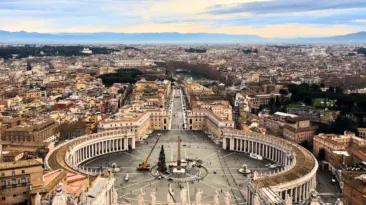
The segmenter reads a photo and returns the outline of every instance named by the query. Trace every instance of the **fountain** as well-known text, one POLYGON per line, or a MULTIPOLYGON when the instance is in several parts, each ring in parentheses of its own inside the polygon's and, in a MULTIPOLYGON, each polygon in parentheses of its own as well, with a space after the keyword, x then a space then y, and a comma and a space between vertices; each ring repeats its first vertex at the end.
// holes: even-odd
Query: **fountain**
POLYGON ((241 168, 238 169, 238 172, 244 175, 247 175, 251 173, 251 170, 248 169, 246 164, 243 164, 241 168))
POLYGON ((112 173, 116 173, 120 171, 120 168, 118 168, 116 163, 113 163, 112 166, 112 173))

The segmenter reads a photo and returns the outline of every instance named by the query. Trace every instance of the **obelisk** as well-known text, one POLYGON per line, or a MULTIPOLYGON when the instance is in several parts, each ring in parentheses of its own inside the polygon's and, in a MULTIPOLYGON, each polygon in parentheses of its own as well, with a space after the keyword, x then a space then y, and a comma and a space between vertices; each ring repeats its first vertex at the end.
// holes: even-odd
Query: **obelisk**
POLYGON ((180 170, 181 168, 181 148, 180 150, 181 146, 180 147, 181 143, 181 138, 182 137, 178 136, 178 146, 177 161, 177 169, 180 170))

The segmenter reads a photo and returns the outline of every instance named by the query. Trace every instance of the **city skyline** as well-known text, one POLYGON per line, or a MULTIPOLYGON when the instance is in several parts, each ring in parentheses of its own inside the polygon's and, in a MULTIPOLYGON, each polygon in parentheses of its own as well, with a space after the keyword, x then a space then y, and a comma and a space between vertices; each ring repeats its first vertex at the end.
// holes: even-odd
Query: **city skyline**
POLYGON ((366 24, 366 2, 361 0, 354 0, 345 2, 341 0, 327 1, 302 0, 298 1, 274 0, 270 1, 246 0, 210 0, 202 0, 198 2, 191 0, 186 1, 178 0, 169 1, 165 0, 152 1, 148 0, 109 0, 105 1, 97 0, 84 1, 58 0, 43 1, 39 0, 7 0, 0 2, 0 20, 5 23, 0 24, 0 30, 11 31, 22 31, 48 33, 62 33, 66 32, 77 33, 104 32, 135 33, 153 33, 168 32, 191 33, 212 33, 256 35, 267 38, 316 37, 342 35, 363 31, 366 24))

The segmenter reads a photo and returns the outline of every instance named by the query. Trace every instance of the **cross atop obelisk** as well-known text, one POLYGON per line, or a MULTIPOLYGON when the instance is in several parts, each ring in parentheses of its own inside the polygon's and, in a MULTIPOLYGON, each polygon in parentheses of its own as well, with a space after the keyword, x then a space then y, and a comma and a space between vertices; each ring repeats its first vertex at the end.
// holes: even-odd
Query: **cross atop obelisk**
POLYGON ((181 167, 181 148, 180 150, 181 146, 180 147, 181 143, 181 136, 178 136, 178 146, 177 161, 177 168, 180 169, 181 167))

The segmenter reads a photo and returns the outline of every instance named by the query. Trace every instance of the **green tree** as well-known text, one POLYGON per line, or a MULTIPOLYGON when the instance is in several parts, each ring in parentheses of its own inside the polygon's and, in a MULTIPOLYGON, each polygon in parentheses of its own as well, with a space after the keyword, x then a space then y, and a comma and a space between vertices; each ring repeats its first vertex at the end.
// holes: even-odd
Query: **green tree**
POLYGON ((308 96, 307 95, 304 99, 304 103, 309 106, 311 106, 313 104, 313 100, 308 96))
POLYGON ((321 90, 320 86, 316 84, 312 84, 310 87, 311 90, 315 92, 321 92, 321 90))
POLYGON ((339 134, 344 134, 344 131, 349 131, 353 132, 357 134, 357 126, 355 122, 351 119, 344 116, 338 116, 337 118, 331 125, 328 132, 330 133, 339 134))
POLYGON ((279 94, 284 95, 288 95, 288 91, 285 89, 280 89, 279 92, 279 94))
POLYGON ((299 144, 303 147, 306 148, 306 149, 311 151, 312 149, 312 148, 307 140, 303 141, 299 144))
POLYGON ((325 160, 326 153, 324 148, 321 148, 319 151, 318 156, 318 160, 321 161, 325 160))
POLYGON ((336 93, 343 93, 343 89, 340 87, 336 87, 335 90, 336 93))
POLYGON ((279 96, 276 96, 275 103, 276 109, 279 109, 281 105, 280 99, 279 96))
POLYGON ((159 156, 158 164, 158 168, 157 168, 159 172, 163 173, 166 172, 167 168, 166 163, 165 153, 164 151, 164 147, 162 144, 161 149, 159 156))
POLYGON ((330 86, 328 90, 328 92, 334 93, 335 91, 334 87, 330 86))
POLYGON ((269 101, 268 106, 270 114, 274 114, 275 112, 275 99, 272 97, 269 101))

